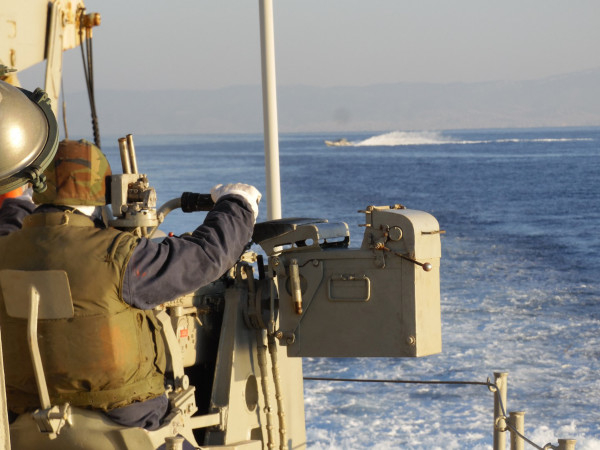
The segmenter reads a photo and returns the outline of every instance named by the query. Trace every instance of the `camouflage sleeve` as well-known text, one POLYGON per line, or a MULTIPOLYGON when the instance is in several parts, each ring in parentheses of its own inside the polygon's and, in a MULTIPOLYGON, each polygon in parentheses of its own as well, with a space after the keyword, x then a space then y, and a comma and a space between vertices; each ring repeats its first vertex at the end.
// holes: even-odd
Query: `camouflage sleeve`
POLYGON ((0 208, 0 236, 6 235, 21 228, 23 220, 26 216, 32 213, 36 206, 32 201, 28 199, 12 198, 5 199, 0 208))
POLYGON ((134 251, 126 268, 123 281, 123 300, 130 305, 142 309, 150 309, 160 304, 191 292, 217 279, 234 265, 251 238, 254 220, 251 208, 241 197, 227 196, 218 202, 207 215, 204 222, 191 235, 182 238, 174 237, 165 238, 160 244, 143 238, 134 251))

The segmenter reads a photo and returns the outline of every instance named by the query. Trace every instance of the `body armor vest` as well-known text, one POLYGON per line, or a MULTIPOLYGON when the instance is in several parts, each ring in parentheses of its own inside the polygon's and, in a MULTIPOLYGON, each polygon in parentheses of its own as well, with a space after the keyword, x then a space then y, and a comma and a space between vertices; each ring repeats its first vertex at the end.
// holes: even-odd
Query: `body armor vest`
MULTIPOLYGON (((38 321, 38 335, 43 364, 52 404, 70 403, 75 406, 91 407, 107 410, 156 397, 164 393, 165 352, 159 326, 152 312, 133 308, 122 300, 123 278, 128 261, 139 239, 131 234, 112 229, 97 229, 88 217, 67 211, 43 214, 34 214, 25 218, 22 229, 0 239, 0 269, 29 270, 63 270, 67 273, 73 300, 74 318, 38 321)), ((18 412, 39 407, 39 400, 26 337, 26 320, 7 317, 3 299, 0 291, 0 317, 9 409, 18 412)))

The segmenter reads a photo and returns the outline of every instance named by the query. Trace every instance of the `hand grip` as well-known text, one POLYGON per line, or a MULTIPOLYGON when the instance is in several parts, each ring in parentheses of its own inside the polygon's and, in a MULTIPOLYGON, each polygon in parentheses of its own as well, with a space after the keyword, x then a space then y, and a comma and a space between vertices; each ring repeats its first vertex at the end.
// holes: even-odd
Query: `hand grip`
POLYGON ((212 199, 210 194, 205 194, 188 192, 184 192, 181 197, 181 208, 183 212, 209 211, 213 208, 215 204, 212 199))

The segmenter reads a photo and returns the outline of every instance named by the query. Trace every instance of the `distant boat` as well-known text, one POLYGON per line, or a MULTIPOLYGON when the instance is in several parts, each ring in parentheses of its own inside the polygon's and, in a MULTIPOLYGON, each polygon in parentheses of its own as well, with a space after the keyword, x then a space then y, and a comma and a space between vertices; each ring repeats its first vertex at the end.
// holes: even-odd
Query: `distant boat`
POLYGON ((334 141, 326 140, 324 141, 327 146, 350 146, 351 144, 346 138, 342 138, 334 141))

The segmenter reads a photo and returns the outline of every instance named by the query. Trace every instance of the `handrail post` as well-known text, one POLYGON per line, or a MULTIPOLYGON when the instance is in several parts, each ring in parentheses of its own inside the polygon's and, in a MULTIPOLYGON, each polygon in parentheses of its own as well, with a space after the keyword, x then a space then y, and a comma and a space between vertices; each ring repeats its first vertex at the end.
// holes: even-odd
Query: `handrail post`
POLYGON ((558 439, 558 450, 575 450, 576 439, 558 439))
POLYGON ((515 412, 509 412, 509 423, 512 427, 509 429, 511 437, 510 442, 510 450, 524 450, 524 446, 525 442, 517 433, 524 434, 524 419, 525 411, 519 411, 515 412))
POLYGON ((508 372, 494 372, 495 384, 498 389, 494 396, 494 429, 493 450, 506 450, 506 423, 504 419, 504 412, 507 407, 507 380, 508 372))

